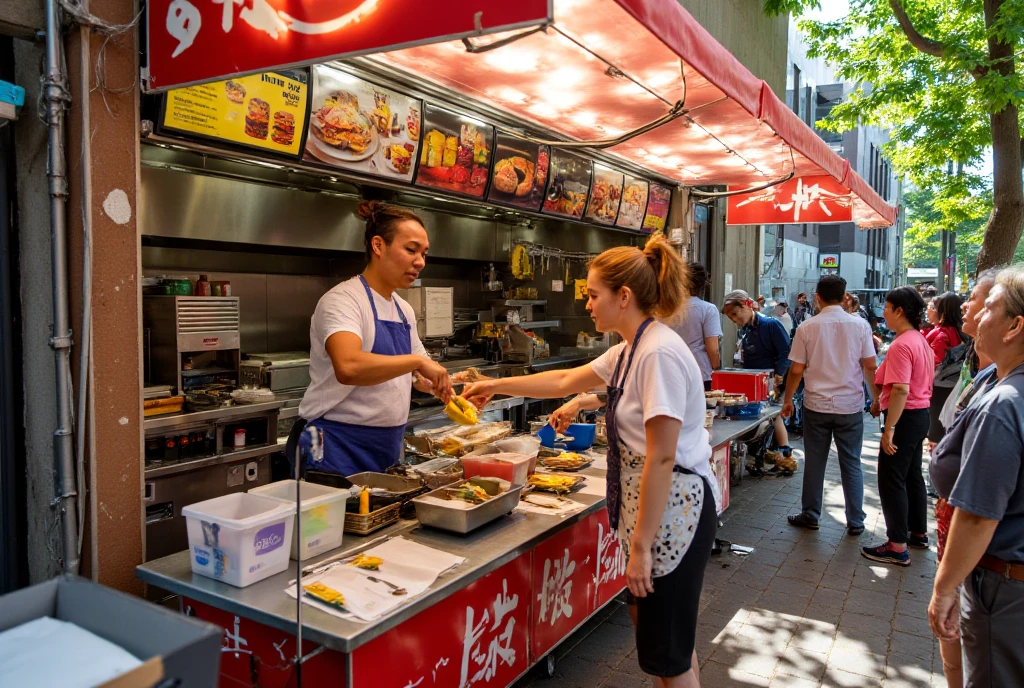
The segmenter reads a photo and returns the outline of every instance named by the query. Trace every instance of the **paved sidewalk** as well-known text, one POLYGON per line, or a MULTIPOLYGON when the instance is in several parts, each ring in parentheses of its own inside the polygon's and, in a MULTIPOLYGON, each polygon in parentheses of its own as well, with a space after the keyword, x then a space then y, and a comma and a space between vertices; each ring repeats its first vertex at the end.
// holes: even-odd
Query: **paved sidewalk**
MULTIPOLYGON (((701 684, 706 688, 767 686, 773 688, 857 687, 945 687, 937 641, 931 635, 926 612, 935 571, 934 522, 931 526, 932 550, 912 550, 912 566, 904 568, 877 564, 860 556, 860 546, 883 543, 885 528, 878 497, 876 476, 878 443, 877 421, 867 419, 864 452, 866 531, 859 537, 847 536, 837 457, 833 451, 826 476, 824 512, 818 532, 792 528, 785 517, 799 511, 802 469, 792 478, 751 478, 747 476, 734 492, 719 532, 721 538, 756 548, 748 557, 729 553, 712 557, 705 579, 696 648, 701 666, 701 684)), ((652 685, 637 665, 633 633, 624 604, 617 602, 558 647, 554 678, 545 678, 538 667, 516 684, 518 688, 636 688, 652 685)))

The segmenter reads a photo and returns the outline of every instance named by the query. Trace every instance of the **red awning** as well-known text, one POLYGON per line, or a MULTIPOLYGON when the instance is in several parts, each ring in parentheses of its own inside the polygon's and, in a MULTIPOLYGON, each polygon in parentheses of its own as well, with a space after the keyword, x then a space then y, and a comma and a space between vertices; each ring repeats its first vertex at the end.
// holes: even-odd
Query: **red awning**
MULTIPOLYGON (((853 220, 863 229, 893 225, 898 211, 884 202, 820 137, 704 29, 674 0, 554 0, 554 23, 546 32, 536 33, 489 52, 470 53, 459 40, 379 54, 375 59, 581 141, 618 137, 662 116, 682 99, 688 115, 608 149, 613 154, 688 185, 760 185, 787 176, 830 175, 854 194, 853 220)), ((479 40, 484 44, 516 34, 510 32, 479 40)))

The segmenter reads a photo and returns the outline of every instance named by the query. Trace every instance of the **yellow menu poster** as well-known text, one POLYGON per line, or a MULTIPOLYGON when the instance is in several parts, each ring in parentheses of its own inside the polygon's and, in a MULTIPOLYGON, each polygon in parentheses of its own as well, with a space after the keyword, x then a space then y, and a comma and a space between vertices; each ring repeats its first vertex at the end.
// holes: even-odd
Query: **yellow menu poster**
POLYGON ((308 89, 305 74, 300 72, 281 73, 269 72, 245 77, 171 90, 167 94, 162 123, 164 128, 292 155, 298 155, 306 125, 308 89))

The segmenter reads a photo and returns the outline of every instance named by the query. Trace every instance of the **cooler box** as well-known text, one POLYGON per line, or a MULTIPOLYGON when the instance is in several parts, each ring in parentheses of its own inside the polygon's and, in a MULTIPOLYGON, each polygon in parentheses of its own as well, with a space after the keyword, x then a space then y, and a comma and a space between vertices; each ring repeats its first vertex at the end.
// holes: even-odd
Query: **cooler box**
POLYGON ((712 375, 712 389, 719 390, 732 394, 744 394, 749 402, 766 401, 773 386, 774 370, 746 370, 730 369, 726 370, 714 371, 712 375))

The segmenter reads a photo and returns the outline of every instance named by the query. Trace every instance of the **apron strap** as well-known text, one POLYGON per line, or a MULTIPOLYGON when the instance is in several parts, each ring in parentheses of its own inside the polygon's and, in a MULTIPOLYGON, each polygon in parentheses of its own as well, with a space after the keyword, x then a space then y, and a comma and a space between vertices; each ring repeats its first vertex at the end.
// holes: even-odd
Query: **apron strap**
MULTIPOLYGON (((653 318, 649 318, 642 323, 638 329, 636 336, 630 350, 625 370, 622 377, 623 386, 630 370, 637 347, 644 332, 649 325, 653 322, 653 318)), ((619 356, 609 387, 616 388, 619 384, 619 374, 623 357, 619 356)))
MULTIPOLYGON (((378 314, 375 305, 373 294, 366 280, 361 273, 358 277, 363 285, 369 301, 375 322, 379 322, 378 314)), ((392 302, 395 308, 398 313, 401 323, 407 327, 409 327, 408 321, 402 309, 393 300, 392 302)))

